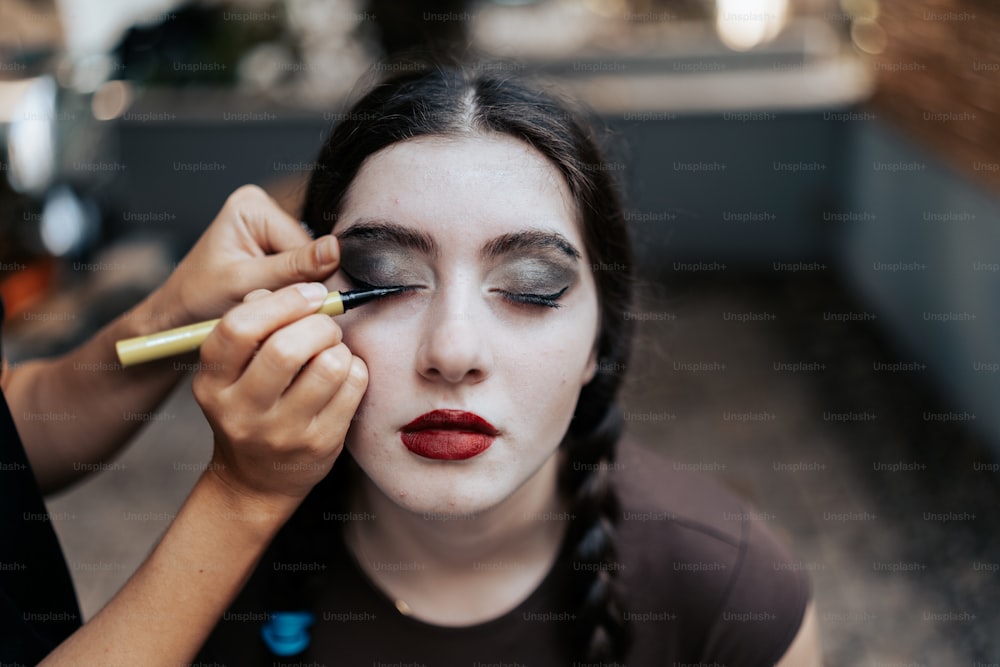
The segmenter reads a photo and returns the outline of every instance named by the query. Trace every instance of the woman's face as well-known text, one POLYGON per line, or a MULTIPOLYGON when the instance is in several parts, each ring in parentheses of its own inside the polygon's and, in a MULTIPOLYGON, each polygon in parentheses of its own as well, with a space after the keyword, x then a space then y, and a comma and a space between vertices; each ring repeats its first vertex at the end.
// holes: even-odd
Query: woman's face
POLYGON ((369 366, 369 387, 347 437, 346 447, 374 484, 394 502, 415 513, 450 515, 475 514, 497 506, 525 483, 554 455, 568 427, 581 387, 593 377, 598 320, 597 295, 571 195, 559 171, 529 145, 504 135, 461 137, 422 137, 393 145, 369 157, 351 185, 335 231, 340 240, 342 267, 328 282, 332 290, 408 284, 415 289, 345 313, 340 319, 346 345, 369 366))

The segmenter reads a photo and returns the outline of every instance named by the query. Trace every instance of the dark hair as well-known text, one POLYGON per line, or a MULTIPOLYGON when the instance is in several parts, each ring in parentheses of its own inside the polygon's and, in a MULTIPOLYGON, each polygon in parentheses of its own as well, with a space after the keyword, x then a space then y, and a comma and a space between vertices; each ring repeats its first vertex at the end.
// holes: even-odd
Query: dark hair
POLYGON ((390 145, 420 136, 496 133, 521 139, 547 158, 562 174, 577 205, 586 254, 592 263, 601 316, 597 347, 598 373, 583 387, 563 446, 567 461, 560 478, 561 491, 571 498, 574 517, 567 538, 573 560, 589 566, 572 568, 579 583, 575 587, 579 661, 623 661, 629 640, 614 581, 616 567, 615 526, 621 513, 609 475, 624 421, 615 402, 631 347, 631 323, 625 316, 631 300, 631 247, 618 188, 603 157, 596 136, 585 115, 561 98, 510 74, 510 64, 467 64, 440 60, 434 63, 401 62, 381 67, 389 73, 344 114, 321 149, 306 194, 302 217, 316 234, 332 233, 349 187, 367 157, 390 145))

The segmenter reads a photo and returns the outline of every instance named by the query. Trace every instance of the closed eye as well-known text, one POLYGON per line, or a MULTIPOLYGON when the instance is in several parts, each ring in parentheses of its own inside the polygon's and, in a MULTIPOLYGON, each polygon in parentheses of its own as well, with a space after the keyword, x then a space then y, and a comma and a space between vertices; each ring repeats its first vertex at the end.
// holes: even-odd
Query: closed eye
POLYGON ((342 267, 340 267, 340 271, 348 280, 353 286, 364 289, 377 288, 384 288, 389 286, 383 285, 375 285, 359 279, 351 274, 342 267))
POLYGON ((361 290, 374 289, 385 289, 397 287, 403 288, 403 291, 382 298, 402 298, 414 291, 422 289, 425 286, 408 284, 398 285, 393 284, 389 285, 383 285, 370 283, 355 277, 341 267, 340 271, 352 286, 361 290))
POLYGON ((558 308, 562 306, 558 301, 564 294, 567 290, 569 285, 556 292, 551 294, 517 293, 499 289, 491 290, 501 295, 506 299, 515 303, 520 304, 558 308))

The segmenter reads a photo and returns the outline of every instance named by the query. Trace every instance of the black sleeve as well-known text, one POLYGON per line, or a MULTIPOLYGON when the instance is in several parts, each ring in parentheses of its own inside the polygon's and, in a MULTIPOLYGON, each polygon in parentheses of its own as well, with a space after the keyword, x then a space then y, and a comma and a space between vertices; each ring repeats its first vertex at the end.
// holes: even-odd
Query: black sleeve
MULTIPOLYGON (((14 422, 5 399, 0 391, 0 629, 0 664, 35 664, 80 626, 80 614, 68 569, 14 422)), ((0 299, 0 324, 3 316, 2 303, 0 299)))

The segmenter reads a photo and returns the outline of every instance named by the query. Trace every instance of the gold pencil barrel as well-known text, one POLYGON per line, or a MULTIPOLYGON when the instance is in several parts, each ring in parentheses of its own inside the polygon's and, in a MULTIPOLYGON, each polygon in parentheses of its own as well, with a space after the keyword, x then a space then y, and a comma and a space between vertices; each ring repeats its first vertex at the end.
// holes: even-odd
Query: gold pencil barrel
MULTIPOLYGON (((214 319, 144 336, 121 340, 116 342, 117 355, 122 366, 126 367, 197 350, 221 319, 214 319)), ((329 293, 317 313, 332 316, 343 314, 346 310, 383 297, 400 292, 409 288, 401 286, 384 288, 376 288, 343 292, 334 291, 329 293)))
POLYGON ((321 314, 332 316, 336 316, 345 313, 344 301, 340 292, 335 291, 329 293, 318 311, 321 314))
POLYGON ((117 355, 122 366, 127 367, 196 350, 214 329, 220 320, 214 319, 164 331, 155 334, 116 341, 117 355))
MULTIPOLYGON (((144 336, 116 341, 116 350, 121 366, 127 367, 197 350, 213 330, 220 320, 214 319, 180 327, 144 336)), ((330 292, 317 312, 331 316, 341 315, 344 311, 344 303, 339 291, 330 292)))

